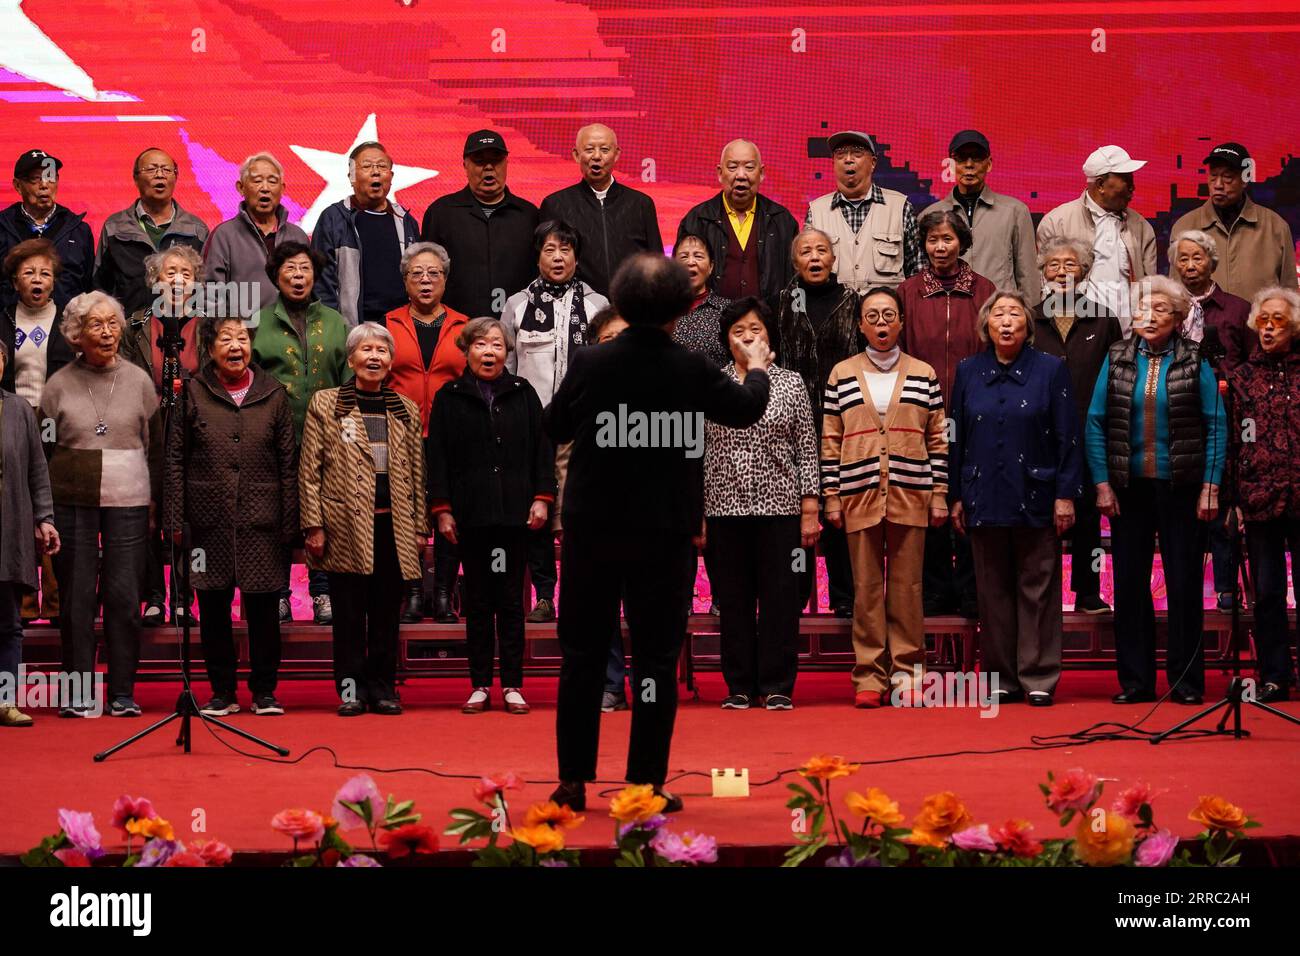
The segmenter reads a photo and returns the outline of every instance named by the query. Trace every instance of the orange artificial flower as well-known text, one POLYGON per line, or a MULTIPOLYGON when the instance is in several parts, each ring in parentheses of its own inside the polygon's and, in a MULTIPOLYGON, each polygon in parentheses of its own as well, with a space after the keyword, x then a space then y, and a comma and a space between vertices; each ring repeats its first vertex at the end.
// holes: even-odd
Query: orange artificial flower
POLYGON ((531 805, 526 812, 524 819, 524 828, 530 828, 541 825, 548 825, 554 828, 572 829, 584 823, 585 817, 578 815, 568 806, 562 806, 553 801, 531 805))
POLYGON ((128 833, 145 838, 160 838, 171 842, 175 839, 172 825, 167 820, 157 817, 148 819, 138 818, 127 821, 125 827, 128 833))
POLYGON ((627 786, 612 798, 610 804, 610 816, 622 824, 641 823, 662 812, 668 800, 655 794, 653 786, 646 784, 627 786))
POLYGON ((1080 817, 1075 839, 1075 853, 1080 860, 1090 866, 1114 866, 1129 862, 1136 841, 1134 827, 1126 817, 1109 810, 1105 815, 1104 826, 1096 829, 1092 813, 1080 817))
POLYGON ((973 825, 974 819, 956 794, 949 790, 925 797, 921 810, 914 819, 912 833, 906 840, 916 845, 942 847, 954 833, 973 825))
POLYGON ((1242 830, 1248 821, 1248 816, 1243 810, 1221 797, 1204 795, 1199 798, 1197 806, 1189 814, 1189 819, 1202 825, 1212 831, 1236 832, 1242 830))
POLYGON ((896 801, 891 800, 887 794, 878 788, 870 787, 865 796, 856 792, 850 792, 845 799, 850 811, 872 823, 887 829, 899 826, 905 819, 896 801))
POLYGON ((825 781, 850 775, 858 770, 861 765, 848 763, 841 756, 835 755, 818 754, 809 758, 803 766, 799 768, 799 773, 806 778, 813 778, 825 781))
POLYGON ((544 824, 535 826, 512 829, 511 834, 514 840, 529 845, 539 854, 546 854, 564 849, 564 838, 562 832, 544 824))

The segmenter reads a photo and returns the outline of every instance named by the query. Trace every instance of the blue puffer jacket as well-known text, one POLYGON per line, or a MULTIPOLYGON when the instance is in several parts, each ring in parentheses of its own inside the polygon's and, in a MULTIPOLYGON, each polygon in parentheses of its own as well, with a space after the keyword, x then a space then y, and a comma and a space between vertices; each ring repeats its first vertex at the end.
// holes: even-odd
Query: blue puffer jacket
MULTIPOLYGON (((321 274, 316 277, 315 292, 322 303, 342 314, 349 329, 355 327, 360 320, 363 293, 360 239, 355 224, 356 210, 350 197, 328 206, 320 216, 312 235, 312 246, 326 257, 326 264, 321 274)), ((419 239, 419 225, 410 212, 390 198, 400 248, 404 250, 419 239)))
MULTIPOLYGON (((0 212, 0 261, 17 243, 34 238, 44 238, 53 242, 61 264, 61 271, 55 283, 53 299, 61 309, 73 297, 93 289, 94 258, 95 254, 94 237, 90 228, 84 221, 86 213, 74 213, 65 207, 58 206, 43 236, 38 236, 21 210, 21 203, 15 203, 0 212)), ((11 310, 17 301, 17 293, 7 276, 0 276, 0 310, 11 310)))

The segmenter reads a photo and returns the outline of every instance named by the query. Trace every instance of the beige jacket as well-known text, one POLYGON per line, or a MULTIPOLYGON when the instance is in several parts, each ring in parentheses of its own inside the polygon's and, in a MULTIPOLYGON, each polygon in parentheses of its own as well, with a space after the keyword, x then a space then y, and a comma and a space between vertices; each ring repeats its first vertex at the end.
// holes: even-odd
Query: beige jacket
MULTIPOLYGON (((320 390, 313 395, 307 409, 299 461, 300 526, 304 530, 323 527, 326 539, 323 557, 309 560, 310 568, 339 573, 372 574, 374 567, 374 515, 375 475, 372 452, 352 381, 340 387, 320 390)), ((426 503, 422 431, 419 406, 407 398, 387 389, 388 471, 395 543, 403 580, 421 579, 420 540, 430 534, 426 503)))
MULTIPOLYGON (((1096 232, 1096 222, 1092 214, 1086 207, 1081 193, 1079 198, 1057 207, 1046 214, 1039 223, 1037 233, 1039 248, 1051 238, 1064 237, 1084 242, 1089 250, 1093 249, 1096 232)), ((1157 268, 1157 246, 1154 230, 1144 217, 1130 207, 1126 211, 1121 230, 1122 240, 1127 250, 1133 282, 1155 273, 1157 268)))
POLYGON ((842 284, 859 292, 880 285, 896 288, 906 277, 904 270, 905 233, 903 219, 905 196, 897 191, 881 188, 885 201, 883 205, 873 202, 861 229, 854 235, 842 213, 831 205, 836 193, 832 192, 812 200, 806 223, 830 235, 834 247, 836 275, 842 284))
POLYGON ((1020 200, 994 192, 986 186, 978 196, 974 224, 967 220, 965 209, 951 193, 928 208, 936 210, 951 210, 973 230, 974 242, 964 257, 976 273, 990 280, 997 289, 1017 288, 1034 304, 1041 301, 1041 274, 1037 264, 1037 249, 1034 225, 1028 207, 1020 200))
POLYGON ((1226 292, 1250 301, 1257 292, 1268 286, 1277 285, 1292 289, 1297 289, 1295 242, 1288 225, 1276 212, 1256 204, 1247 196, 1239 217, 1229 232, 1223 225, 1209 201, 1176 221, 1169 238, 1188 230, 1203 230, 1214 238, 1218 247, 1219 263, 1213 274, 1214 282, 1226 292))

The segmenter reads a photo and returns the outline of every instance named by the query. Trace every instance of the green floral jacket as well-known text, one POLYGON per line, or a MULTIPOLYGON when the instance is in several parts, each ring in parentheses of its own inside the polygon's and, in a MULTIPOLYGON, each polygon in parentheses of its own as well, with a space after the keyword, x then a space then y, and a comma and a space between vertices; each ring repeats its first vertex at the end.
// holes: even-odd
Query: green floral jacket
POLYGON ((306 344, 299 336, 288 316, 282 301, 278 300, 273 306, 257 312, 253 334, 254 362, 283 385, 288 395, 294 421, 296 437, 300 445, 307 407, 312 395, 320 390, 339 386, 353 376, 346 360, 347 327, 341 314, 316 300, 312 301, 307 312, 306 344))

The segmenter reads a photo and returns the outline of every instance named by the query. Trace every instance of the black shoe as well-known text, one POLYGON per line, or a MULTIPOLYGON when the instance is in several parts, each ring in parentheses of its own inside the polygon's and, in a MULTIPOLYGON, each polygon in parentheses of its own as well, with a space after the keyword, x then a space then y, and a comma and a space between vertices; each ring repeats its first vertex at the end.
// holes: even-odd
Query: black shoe
POLYGON ((1182 705, 1199 705, 1203 703, 1203 698, 1201 694, 1194 692, 1180 689, 1176 689, 1171 692, 1170 698, 1173 702, 1182 705))
POLYGON ((960 606, 960 615, 965 618, 970 619, 979 619, 979 611, 977 599, 973 597, 962 598, 960 606))
POLYGON ((207 704, 200 708, 200 713, 207 716, 218 717, 224 717, 239 712, 240 708, 233 695, 229 696, 222 694, 214 694, 207 704))
POLYGON ((585 791, 585 782, 562 782, 556 790, 550 795, 550 800, 561 806, 565 806, 576 812, 580 812, 586 810, 585 791))
POLYGON ((421 591, 417 588, 411 590, 408 594, 401 613, 401 622, 409 624, 420 623, 423 619, 423 597, 421 591))
POLYGON ((391 716, 401 715, 403 711, 400 702, 394 699, 384 699, 376 702, 371 708, 372 712, 380 715, 391 716))
POLYGON ((999 704, 1021 703, 1025 701, 1025 693, 1021 690, 997 690, 994 695, 999 704))
POLYGON ((251 707, 253 715, 266 716, 284 715, 284 709, 273 694, 266 693, 255 696, 251 707))
POLYGON ((364 703, 360 701, 347 701, 340 704, 337 710, 337 715, 341 717, 353 717, 362 715, 366 712, 366 707, 364 703))
POLYGON ((433 600, 433 610, 431 615, 436 623, 447 624, 454 624, 459 622, 459 617, 451 610, 450 592, 447 588, 435 588, 433 600))
POLYGON ((767 695, 765 702, 765 708, 770 711, 775 711, 780 710, 787 711, 793 709, 793 704, 791 698, 786 695, 777 694, 767 695))
POLYGON ((1052 695, 1046 692, 1037 691, 1039 692, 1030 692, 1027 699, 1030 706, 1037 707, 1048 707, 1053 706, 1054 701, 1052 695))
POLYGON ((833 612, 836 617, 850 619, 854 616, 853 604, 840 604, 835 607, 833 612))
POLYGON ((1240 608, 1240 595, 1230 592, 1218 592, 1216 600, 1216 606, 1219 611, 1228 612, 1232 611, 1235 598, 1240 608))
POLYGON ((162 626, 165 622, 166 618, 161 602, 151 601, 147 603, 142 615, 141 622, 142 626, 147 627, 154 628, 162 626))
POLYGON ((665 806, 661 812, 665 814, 680 812, 683 808, 683 802, 681 798, 665 790, 661 786, 654 789, 655 794, 663 798, 667 801, 665 806))
POLYGON ((1264 684, 1261 690, 1257 693, 1256 701, 1262 703, 1269 703, 1284 702, 1289 700, 1289 691, 1288 687, 1274 683, 1269 682, 1264 684))
POLYGON ((748 696, 743 694, 730 694, 721 702, 721 709, 744 710, 750 709, 750 700, 748 696))
POLYGON ((1155 693, 1135 690, 1124 690, 1112 697, 1112 703, 1123 705, 1149 703, 1156 701, 1155 693))
POLYGON ((1097 615, 1107 613, 1113 609, 1097 595, 1076 595, 1075 611, 1090 615, 1097 615))

